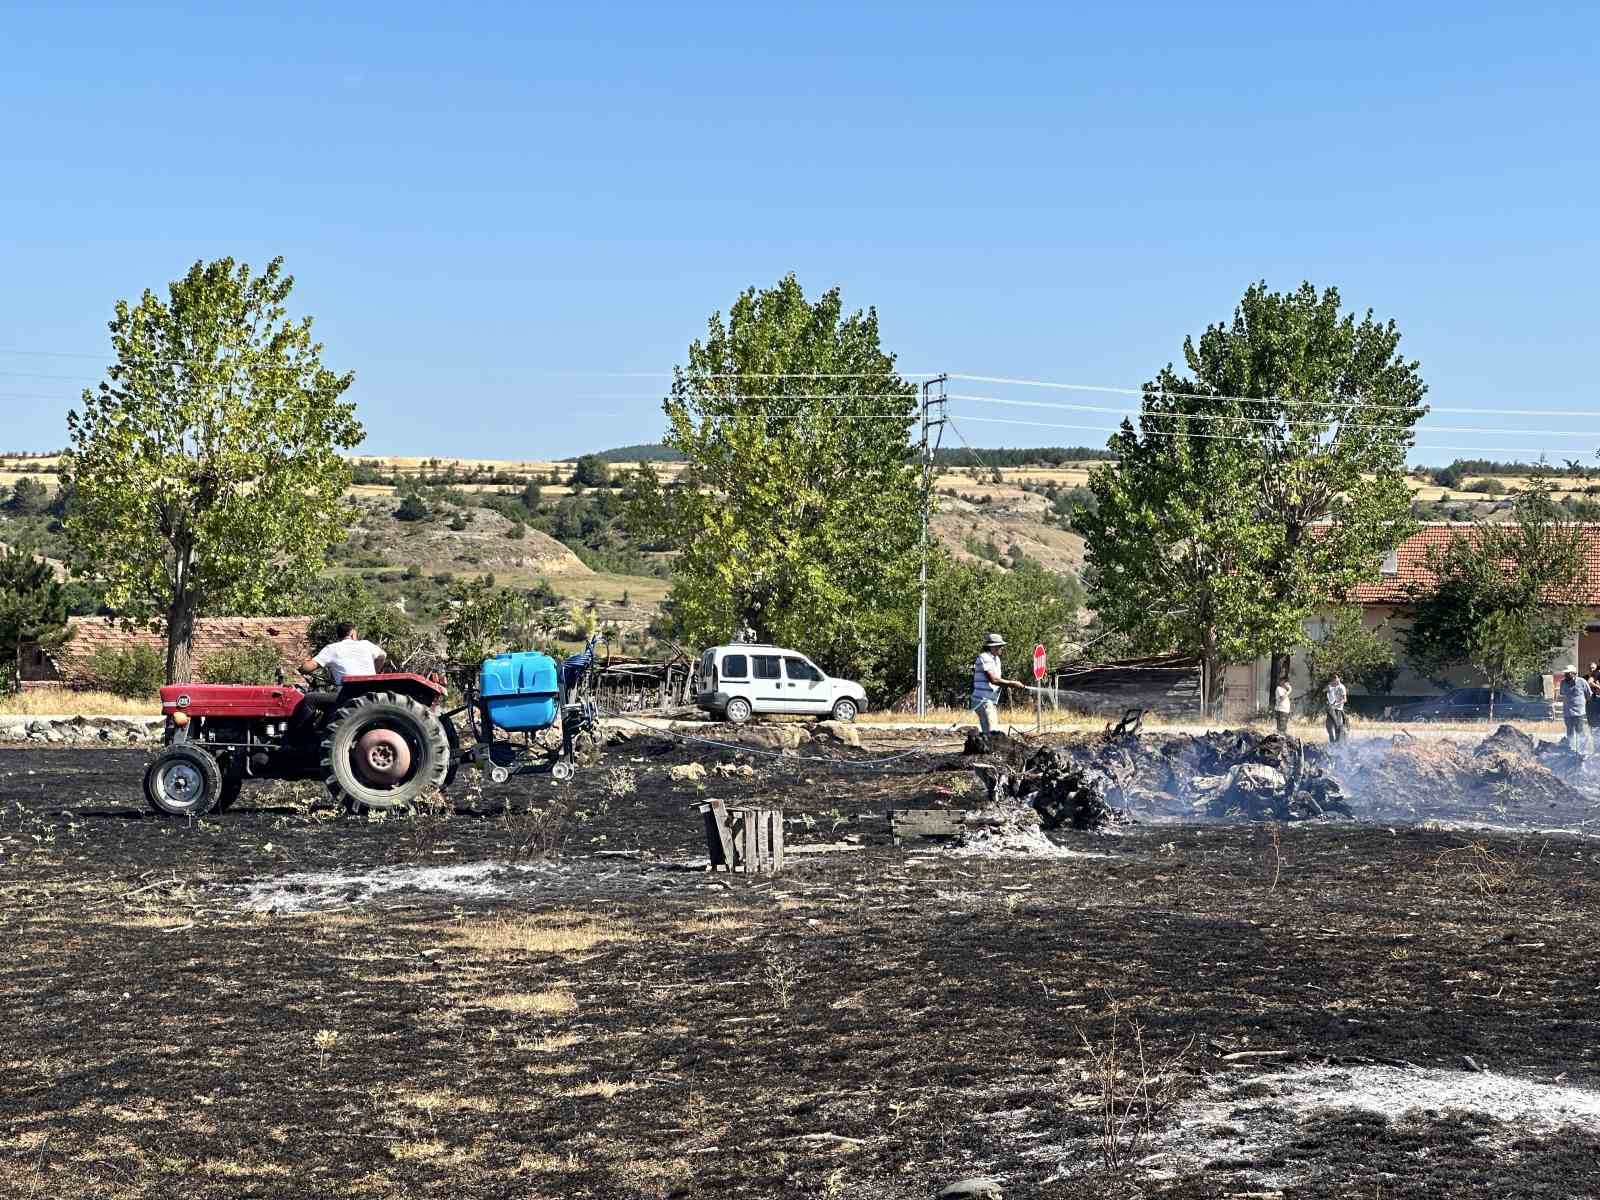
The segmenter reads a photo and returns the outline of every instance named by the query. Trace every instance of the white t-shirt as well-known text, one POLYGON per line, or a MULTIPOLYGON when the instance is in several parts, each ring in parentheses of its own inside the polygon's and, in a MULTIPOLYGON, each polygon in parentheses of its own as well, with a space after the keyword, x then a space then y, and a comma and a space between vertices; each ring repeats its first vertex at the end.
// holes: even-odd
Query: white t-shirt
POLYGON ((1292 712, 1291 701, 1291 689, 1288 684, 1279 684, 1275 690, 1274 695, 1274 712, 1287 713, 1292 712))
POLYGON ((1343 709, 1347 701, 1347 690, 1342 683, 1329 683, 1326 692, 1329 709, 1343 709))
POLYGON ((972 702, 975 708, 978 704, 998 702, 999 688, 990 678, 991 671, 996 677, 1003 674, 999 655, 985 651, 978 655, 974 664, 972 702))
POLYGON ((339 684, 348 676, 372 675, 377 673, 377 660, 383 653, 380 647, 370 641, 347 638, 325 646, 315 657, 316 662, 329 670, 335 684, 339 684))

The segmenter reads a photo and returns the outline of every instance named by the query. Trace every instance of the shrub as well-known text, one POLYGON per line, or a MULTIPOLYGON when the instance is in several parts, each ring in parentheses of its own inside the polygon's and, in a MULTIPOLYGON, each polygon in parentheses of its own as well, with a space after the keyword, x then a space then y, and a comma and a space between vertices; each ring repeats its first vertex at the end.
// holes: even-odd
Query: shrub
POLYGON ((35 516, 43 514, 49 506, 50 499, 47 488, 37 480, 25 477, 17 481, 6 504, 7 511, 19 516, 35 516))
POLYGON ((87 665, 87 674, 94 687, 128 699, 142 699, 154 696, 165 681, 165 663, 163 655, 152 646, 134 645, 121 649, 106 647, 95 651, 87 665))
POLYGON ((413 522, 427 520, 431 515, 430 508, 420 495, 414 492, 409 492, 403 497, 398 507, 393 513, 394 519, 405 522, 413 522))
POLYGON ((526 532, 526 528, 521 522, 517 522, 510 525, 504 532, 505 537, 512 540, 522 540, 525 536, 526 532))
POLYGON ((274 683, 283 664, 282 655, 273 643, 264 639, 253 639, 247 643, 215 652, 201 660, 198 671, 200 680, 208 683, 262 685, 274 683))
POLYGON ((610 481, 610 467, 599 455, 588 454, 582 456, 576 461, 574 471, 570 482, 577 487, 603 488, 608 486, 610 481))
POLYGON ((1506 485, 1496 478, 1490 477, 1484 477, 1464 484, 1464 490, 1474 493, 1490 495, 1504 495, 1507 490, 1506 485))

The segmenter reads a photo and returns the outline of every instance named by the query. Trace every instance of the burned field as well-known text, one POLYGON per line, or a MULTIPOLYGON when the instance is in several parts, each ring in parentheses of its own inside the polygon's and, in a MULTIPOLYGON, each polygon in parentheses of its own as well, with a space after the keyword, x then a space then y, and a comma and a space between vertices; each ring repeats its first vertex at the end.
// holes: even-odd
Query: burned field
MULTIPOLYGON (((1132 817, 1095 831, 996 830, 989 790, 953 742, 863 771, 841 760, 881 759, 913 744, 884 734, 863 750, 811 744, 780 760, 642 737, 615 743, 570 786, 539 779, 455 790, 438 809, 372 823, 309 805, 315 789, 282 785, 247 792, 232 812, 191 824, 151 818, 139 798, 140 750, 0 749, 0 1059, 0 1193, 9 1196, 929 1197, 956 1179, 992 1175, 1008 1197, 1592 1196, 1600 1155, 1600 979, 1595 968, 1600 852, 1583 772, 1533 744, 1355 746, 1334 759, 1283 757, 1283 747, 1158 737, 1077 740, 1063 750, 1056 775, 1132 817), (791 856, 777 876, 708 876, 698 802, 711 797, 783 808, 791 856), (958 844, 888 845, 880 813, 905 807, 977 814, 958 844), (1254 805, 1297 805, 1305 792, 1325 811, 1285 822, 1250 821, 1254 805)), ((984 757, 1001 802, 1030 774, 1026 746, 984 757)))

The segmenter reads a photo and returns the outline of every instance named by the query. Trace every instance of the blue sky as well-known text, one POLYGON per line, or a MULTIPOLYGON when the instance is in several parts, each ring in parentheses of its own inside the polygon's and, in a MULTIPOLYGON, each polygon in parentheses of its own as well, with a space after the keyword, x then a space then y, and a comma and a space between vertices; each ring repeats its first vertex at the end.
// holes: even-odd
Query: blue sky
MULTIPOLYGON (((1591 456, 1600 444, 1600 404, 1590 383, 1600 296, 1600 75, 1593 5, 1376 4, 723 4, 184 6, 0 5, 0 449, 60 446, 66 409, 104 365, 112 303, 177 278, 196 257, 285 258, 335 367, 353 369, 370 452, 543 458, 656 437, 663 380, 692 337, 743 288, 795 271, 809 292, 840 284, 850 306, 874 305, 901 368, 1135 387, 1179 354, 1183 335, 1227 316, 1247 283, 1338 285, 1347 302, 1397 320, 1441 410, 1424 421, 1417 458, 1591 456)), ((958 401, 961 431, 975 444, 1099 443, 1112 414, 1036 413, 1082 431, 988 424, 976 418, 1031 419, 1027 411, 958 401)), ((1066 394, 1044 398, 1116 407, 1121 400, 1066 394)), ((973 394, 1031 395, 963 384, 973 394)))

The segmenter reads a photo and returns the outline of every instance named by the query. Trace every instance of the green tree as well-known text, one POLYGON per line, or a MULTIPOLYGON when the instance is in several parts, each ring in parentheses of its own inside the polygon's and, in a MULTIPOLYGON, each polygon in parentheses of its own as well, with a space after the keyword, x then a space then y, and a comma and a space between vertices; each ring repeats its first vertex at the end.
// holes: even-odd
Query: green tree
POLYGON ((345 622, 354 624, 363 637, 391 650, 391 643, 412 634, 411 622, 405 614, 371 589, 358 575, 345 575, 312 581, 301 592, 297 607, 312 617, 307 636, 308 649, 313 653, 336 639, 339 625, 345 622))
POLYGON ((0 661, 0 694, 8 693, 15 685, 20 665, 20 651, 23 643, 58 644, 64 640, 66 631, 67 598, 65 590, 48 564, 30 553, 13 548, 0 548, 0 647, 4 647, 5 658, 0 661))
POLYGON ((916 388, 895 375, 893 356, 881 349, 875 311, 845 315, 837 288, 810 302, 792 274, 770 289, 741 293, 725 318, 713 313, 704 339, 690 345, 687 366, 677 369, 667 402, 667 443, 690 464, 676 487, 663 490, 650 470, 641 471, 630 486, 630 524, 643 536, 682 547, 673 568, 672 609, 680 636, 705 643, 721 640, 747 624, 763 637, 807 652, 833 671, 855 673, 869 689, 885 686, 888 665, 914 638, 906 604, 915 597, 921 485, 908 437, 916 409, 916 388))
POLYGON ((1333 613, 1320 634, 1309 643, 1307 662, 1312 682, 1311 703, 1314 711, 1326 705, 1325 689, 1336 672, 1347 683, 1356 683, 1374 692, 1389 692, 1395 678, 1393 642, 1384 628, 1367 628, 1359 607, 1343 605, 1333 613))
MULTIPOLYGON (((940 552, 930 567, 928 645, 929 696, 938 701, 964 705, 970 697, 973 661, 987 632, 998 632, 1007 639, 1006 666, 1013 678, 1025 672, 1033 644, 1044 643, 1050 662, 1061 662, 1068 641, 1077 633, 1081 591, 1074 577, 1056 574, 1030 562, 1011 572, 982 564, 959 562, 940 552)), ((909 668, 914 673, 914 656, 909 668)))
POLYGON ((1095 469, 1089 481, 1095 504, 1078 510, 1072 526, 1084 537, 1089 602, 1104 628, 1124 636, 1127 647, 1137 652, 1179 651, 1203 661, 1214 699, 1220 692, 1224 666, 1268 653, 1277 640, 1291 636, 1299 613, 1286 613, 1270 601, 1263 583, 1277 549, 1274 528, 1260 520, 1250 491, 1253 478, 1249 459, 1232 443, 1173 430, 1170 418, 1151 414, 1141 418, 1142 437, 1127 423, 1108 443, 1122 462, 1095 469))
POLYGON ((610 468, 605 459, 596 454, 586 454, 577 459, 570 482, 576 487, 603 488, 610 485, 610 468))
POLYGON ((525 594, 496 587, 492 577, 484 577, 454 584, 450 590, 450 611, 442 626, 452 678, 462 687, 471 682, 484 659, 509 650, 521 649, 527 640, 526 629, 530 614, 525 594))
POLYGON ((419 493, 411 491, 405 493, 393 514, 395 519, 402 522, 415 522, 427 520, 432 516, 431 509, 419 493))
POLYGON ((131 621, 161 623, 167 638, 165 677, 172 683, 191 679, 194 620, 203 611, 260 612, 285 595, 285 583, 316 572, 326 547, 342 539, 348 516, 341 499, 351 475, 341 451, 357 445, 363 435, 352 404, 340 400, 354 377, 326 370, 308 318, 292 320, 284 307, 294 284, 275 258, 260 275, 228 258, 194 265, 163 299, 147 290, 136 304, 119 301, 110 328, 115 360, 97 391, 86 390, 68 422, 72 446, 62 463, 76 481, 75 499, 66 519, 75 570, 105 584, 109 604, 131 621))
POLYGON ((1405 458, 1426 390, 1414 363, 1401 356, 1396 324, 1343 313, 1336 289, 1319 292, 1307 282, 1291 293, 1272 293, 1261 283, 1248 288, 1230 323, 1217 323, 1183 344, 1186 374, 1169 365, 1145 389, 1137 434, 1129 420, 1109 444, 1122 464, 1097 470, 1096 504, 1110 511, 1078 514, 1076 525, 1087 537, 1095 607, 1112 609, 1129 629, 1141 628, 1135 602, 1191 613, 1161 620, 1170 645, 1202 654, 1213 668, 1267 651, 1273 655, 1275 680, 1285 675, 1291 648, 1304 640, 1304 619, 1375 575, 1383 554, 1410 532, 1410 494, 1405 482, 1405 458), (1232 571, 1235 579, 1208 587, 1200 575, 1214 568, 1232 571), (1174 496, 1182 512, 1163 518, 1163 492, 1174 496), (1200 587, 1205 595, 1192 600, 1174 594, 1177 587, 1200 587), (1172 538, 1162 547, 1142 544, 1148 538, 1172 538), (1118 485, 1111 475, 1138 475, 1118 485))
POLYGON ((1446 545, 1429 554, 1427 564, 1436 581, 1433 587, 1413 587, 1411 625, 1406 636, 1407 654, 1418 671, 1442 684, 1457 667, 1472 666, 1491 688, 1508 688, 1543 670, 1553 656, 1569 643, 1582 623, 1587 576, 1585 531, 1555 501, 1550 480, 1538 476, 1514 498, 1514 521, 1503 524, 1484 524, 1455 533, 1446 545))
POLYGON ((23 476, 17 480, 5 505, 8 511, 18 516, 37 516, 45 513, 49 506, 50 500, 48 489, 39 481, 27 476, 23 476))

